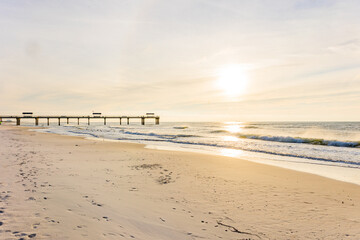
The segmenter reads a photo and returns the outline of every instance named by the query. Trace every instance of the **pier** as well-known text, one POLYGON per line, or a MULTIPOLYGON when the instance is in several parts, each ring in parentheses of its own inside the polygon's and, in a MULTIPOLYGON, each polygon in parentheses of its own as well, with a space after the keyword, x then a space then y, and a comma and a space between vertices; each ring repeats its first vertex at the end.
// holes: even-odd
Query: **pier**
POLYGON ((104 125, 108 124, 107 123, 107 119, 119 119, 119 124, 122 125, 122 119, 126 120, 126 124, 129 125, 130 123, 130 119, 141 119, 141 125, 145 125, 145 119, 154 119, 157 126, 160 122, 160 117, 153 114, 149 114, 141 116, 102 116, 101 113, 93 113, 93 115, 89 115, 85 116, 84 115, 80 116, 75 115, 71 116, 64 115, 58 116, 43 115, 35 116, 30 112, 24 112, 23 115, 0 115, 0 125, 3 119, 16 119, 16 125, 20 125, 22 119, 34 119, 34 124, 38 127, 40 119, 45 119, 48 126, 50 125, 50 119, 56 119, 59 126, 60 126, 62 122, 66 121, 66 124, 69 124, 70 120, 77 120, 77 124, 80 125, 80 119, 87 119, 87 124, 90 125, 91 119, 103 119, 104 125))

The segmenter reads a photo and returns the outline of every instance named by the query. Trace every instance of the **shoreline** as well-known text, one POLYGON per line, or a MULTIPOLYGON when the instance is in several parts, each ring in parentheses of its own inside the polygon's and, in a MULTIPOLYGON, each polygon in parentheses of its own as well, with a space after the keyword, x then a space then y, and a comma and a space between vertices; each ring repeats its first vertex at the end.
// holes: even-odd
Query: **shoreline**
MULTIPOLYGON (((224 149, 229 151, 224 151, 224 153, 219 152, 196 149, 177 147, 166 147, 148 144, 144 148, 168 151, 176 151, 210 155, 224 157, 228 157, 238 159, 241 161, 247 161, 251 162, 280 168, 303 173, 312 174, 318 176, 323 177, 334 180, 348 183, 353 184, 360 186, 360 169, 356 168, 352 168, 339 166, 327 165, 315 164, 316 168, 310 168, 315 166, 309 163, 292 161, 286 162, 279 160, 271 160, 269 159, 265 160, 258 157, 249 157, 238 155, 232 151, 235 149, 224 149), (340 169, 344 172, 341 174, 337 174, 336 170, 340 169)), ((288 157, 280 156, 283 158, 291 158, 293 157, 288 157)), ((234 150, 240 152, 242 150, 234 150)))
MULTIPOLYGON (((229 148, 200 149, 192 148, 188 148, 180 144, 172 146, 173 144, 159 145, 148 143, 141 143, 129 140, 119 140, 103 138, 82 136, 76 136, 93 141, 104 141, 118 143, 130 143, 144 145, 145 148, 169 151, 177 151, 204 154, 216 156, 222 156, 235 158, 240 160, 244 160, 256 163, 283 168, 295 171, 307 173, 339 181, 355 184, 360 186, 360 170, 359 168, 336 165, 332 165, 328 162, 323 163, 319 162, 305 161, 301 162, 295 157, 276 155, 276 159, 274 156, 262 153, 249 152, 245 150, 241 150, 229 148)), ((65 136, 74 136, 72 135, 57 133, 50 133, 65 136)), ((40 128, 34 128, 28 127, 33 131, 44 133, 36 130, 40 128)), ((40 129, 47 129, 47 127, 43 127, 40 129)))
POLYGON ((4 156, 0 166, 8 171, 0 178, 1 198, 0 207, 4 208, 4 213, 0 214, 1 221, 0 232, 10 239, 18 229, 29 234, 36 233, 36 239, 133 239, 217 239, 221 237, 225 239, 314 239, 318 238, 337 239, 358 239, 360 235, 360 218, 357 213, 360 209, 360 189, 358 185, 330 179, 310 174, 228 157, 173 151, 148 149, 140 144, 93 141, 78 137, 31 132, 24 128, 0 126, 2 148, 0 152, 4 156), (18 221, 19 217, 27 221, 18 221))

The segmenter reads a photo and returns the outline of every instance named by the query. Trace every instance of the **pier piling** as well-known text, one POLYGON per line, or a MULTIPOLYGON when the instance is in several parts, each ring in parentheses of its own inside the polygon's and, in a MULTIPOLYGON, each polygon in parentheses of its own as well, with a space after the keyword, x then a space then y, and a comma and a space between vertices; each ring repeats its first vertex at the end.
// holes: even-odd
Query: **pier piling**
POLYGON ((145 125, 145 118, 143 116, 141 119, 141 124, 144 125, 145 125))
POLYGON ((38 126, 39 124, 39 118, 35 118, 35 125, 38 126))
POLYGON ((127 125, 129 125, 129 118, 127 118, 127 125))
POLYGON ((16 125, 20 125, 20 118, 16 118, 16 125))
POLYGON ((58 118, 58 124, 60 127, 60 118, 58 118))
POLYGON ((49 127, 49 118, 47 118, 47 124, 49 127))

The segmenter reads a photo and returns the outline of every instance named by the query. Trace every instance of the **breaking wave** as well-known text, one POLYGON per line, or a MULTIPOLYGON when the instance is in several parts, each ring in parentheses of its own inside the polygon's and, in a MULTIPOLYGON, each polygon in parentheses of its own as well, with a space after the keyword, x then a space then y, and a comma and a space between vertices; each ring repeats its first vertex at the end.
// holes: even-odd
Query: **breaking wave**
POLYGON ((290 143, 302 143, 316 145, 332 146, 339 147, 349 147, 353 148, 356 147, 360 147, 360 141, 346 141, 330 140, 322 139, 308 138, 281 136, 271 136, 251 135, 241 134, 237 137, 243 138, 260 140, 267 141, 281 142, 290 143))

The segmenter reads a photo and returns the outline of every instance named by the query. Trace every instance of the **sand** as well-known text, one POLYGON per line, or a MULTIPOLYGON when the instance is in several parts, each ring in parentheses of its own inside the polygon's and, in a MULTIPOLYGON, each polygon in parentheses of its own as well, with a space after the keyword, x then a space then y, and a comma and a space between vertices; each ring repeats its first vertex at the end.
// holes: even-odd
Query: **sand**
POLYGON ((94 141, 81 138, 33 132, 23 127, 0 126, 0 239, 181 239, 360 239, 360 186, 309 174, 232 158, 192 153, 146 149, 143 145, 135 144, 94 141))

